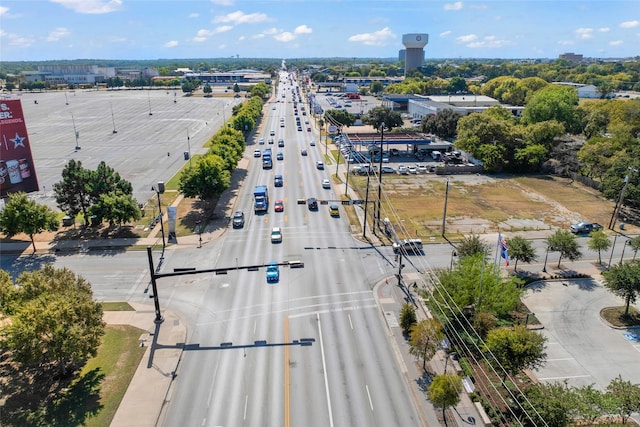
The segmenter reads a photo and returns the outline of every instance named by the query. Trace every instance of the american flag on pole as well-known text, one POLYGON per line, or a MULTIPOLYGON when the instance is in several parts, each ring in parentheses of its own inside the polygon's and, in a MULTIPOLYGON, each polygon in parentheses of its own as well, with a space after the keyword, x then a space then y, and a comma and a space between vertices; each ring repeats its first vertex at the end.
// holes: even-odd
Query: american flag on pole
POLYGON ((499 234, 499 244, 501 257, 504 259, 507 267, 509 266, 509 260, 510 262, 508 251, 509 248, 507 243, 500 233, 499 234))

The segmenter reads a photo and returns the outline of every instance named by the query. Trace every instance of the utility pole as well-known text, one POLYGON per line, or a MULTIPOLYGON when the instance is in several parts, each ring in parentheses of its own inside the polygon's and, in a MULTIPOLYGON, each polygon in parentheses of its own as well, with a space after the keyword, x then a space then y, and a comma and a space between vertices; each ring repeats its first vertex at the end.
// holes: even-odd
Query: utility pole
POLYGON ((446 224, 447 202, 448 202, 449 182, 449 179, 447 179, 446 184, 445 191, 444 210, 442 224, 442 234, 443 238, 445 236, 446 224))
MULTIPOLYGON (((384 132, 385 124, 383 121, 380 125, 381 134, 380 147, 380 155, 378 175, 378 191, 377 210, 377 214, 375 218, 375 227, 379 228, 381 213, 381 202, 382 180, 382 171, 381 173, 382 165, 382 154, 383 150, 384 132)), ((368 173, 371 173, 370 169, 368 173)))

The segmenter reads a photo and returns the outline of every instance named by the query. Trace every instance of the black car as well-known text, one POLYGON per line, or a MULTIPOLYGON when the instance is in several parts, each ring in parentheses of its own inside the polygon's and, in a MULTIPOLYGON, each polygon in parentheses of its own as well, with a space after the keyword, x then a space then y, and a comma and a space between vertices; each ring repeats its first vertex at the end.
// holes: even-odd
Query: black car
POLYGON ((313 198, 308 198, 307 201, 308 209, 311 210, 318 210, 318 204, 317 199, 313 198))
POLYGON ((274 186, 277 187, 282 187, 283 185, 283 176, 281 175, 275 175, 274 178, 274 186))
POLYGON ((233 216, 232 223, 233 224, 233 228, 243 228, 245 220, 244 217, 244 213, 241 211, 236 211, 233 216))

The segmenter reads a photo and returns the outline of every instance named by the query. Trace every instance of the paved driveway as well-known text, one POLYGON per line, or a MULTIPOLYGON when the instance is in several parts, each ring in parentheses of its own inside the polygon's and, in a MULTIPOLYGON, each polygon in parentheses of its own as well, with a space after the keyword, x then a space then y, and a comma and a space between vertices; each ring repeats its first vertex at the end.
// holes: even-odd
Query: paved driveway
POLYGON ((567 380, 570 386, 582 386, 593 384, 599 389, 605 389, 611 380, 619 375, 633 383, 640 383, 640 342, 627 339, 624 334, 640 335, 640 328, 630 329, 615 329, 607 325, 600 317, 599 312, 605 307, 622 305, 623 301, 609 292, 601 283, 592 278, 549 282, 539 282, 528 287, 524 302, 540 321, 545 328, 540 332, 547 337, 547 353, 548 357, 546 365, 536 373, 540 381, 546 382, 567 380))

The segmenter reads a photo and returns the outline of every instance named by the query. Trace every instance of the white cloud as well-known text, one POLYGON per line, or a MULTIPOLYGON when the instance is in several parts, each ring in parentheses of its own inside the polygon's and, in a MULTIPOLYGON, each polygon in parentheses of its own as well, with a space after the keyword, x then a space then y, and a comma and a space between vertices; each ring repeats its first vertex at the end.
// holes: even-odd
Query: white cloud
POLYGON ((5 38, 8 45, 23 48, 27 48, 31 46, 35 43, 35 40, 32 38, 20 36, 3 32, 2 37, 5 38))
POLYGON ((619 26, 621 28, 634 28, 640 26, 640 21, 636 20, 632 20, 634 21, 628 21, 620 23, 619 26))
POLYGON ((198 13, 190 13, 188 16, 189 19, 196 18, 200 17, 200 14, 198 13))
POLYGON ((353 42, 359 42, 369 46, 381 46, 385 45, 388 40, 397 38, 396 36, 387 26, 381 30, 376 31, 372 33, 368 33, 358 34, 352 36, 348 38, 348 41, 353 42))
POLYGON ((450 3, 446 3, 443 7, 444 10, 461 10, 463 7, 463 3, 459 1, 458 2, 450 3))
POLYGON ((69 36, 71 33, 68 29, 61 27, 59 27, 50 32, 46 39, 47 42, 53 42, 58 41, 62 38, 69 36))
POLYGON ((294 31, 294 33, 298 35, 301 34, 311 34, 313 30, 306 25, 301 25, 297 27, 296 27, 294 31))
POLYGON ((507 45, 513 44, 512 42, 502 39, 500 39, 492 35, 483 37, 481 40, 475 40, 470 42, 466 46, 470 48, 501 48, 507 45))
POLYGON ((1 6, 0 7, 0 16, 2 16, 6 14, 9 10, 9 8, 1 6))
POLYGON ((273 38, 278 41, 283 42, 288 42, 294 40, 296 37, 296 35, 290 32, 284 32, 281 33, 274 36, 273 38))
POLYGON ((455 39, 457 43, 469 43, 475 41, 478 37, 478 36, 474 34, 470 34, 468 35, 460 36, 455 39))
POLYGON ((448 31, 445 31, 439 34, 439 36, 443 38, 447 37, 452 34, 452 31, 450 30, 446 30, 448 31))
POLYGON ((215 23, 222 22, 222 23, 245 24, 250 24, 262 22, 268 19, 267 15, 263 13, 258 13, 246 14, 241 11, 237 11, 224 15, 220 15, 214 18, 213 21, 215 23))
POLYGON ((574 42, 570 40, 562 40, 557 43, 563 46, 567 46, 574 45, 574 42))
POLYGON ((238 41, 244 41, 246 37, 243 35, 244 36, 240 36, 238 39, 238 41))
POLYGON ((283 31, 282 29, 278 29, 274 27, 271 28, 266 30, 261 34, 268 35, 272 35, 277 34, 283 31))
POLYGON ((122 0, 110 0, 106 1, 100 0, 50 0, 54 3, 57 3, 68 9, 70 9, 77 13, 86 14, 102 14, 114 12, 122 9, 122 0))
POLYGON ((229 31, 235 27, 228 25, 226 25, 216 27, 212 30, 204 29, 200 29, 192 39, 192 41, 199 43, 206 41, 211 36, 229 31))
POLYGON ((608 27, 602 27, 597 29, 598 32, 605 33, 610 32, 610 28, 608 27))
POLYGON ((173 41, 166 42, 163 46, 163 47, 168 48, 172 48, 178 46, 178 41, 172 40, 173 41))
POLYGON ((265 37, 265 34, 261 34, 263 33, 259 34, 256 34, 250 37, 253 39, 260 39, 265 37))
POLYGON ((210 0, 212 4, 218 5, 221 6, 231 6, 234 4, 234 0, 210 0))
POLYGON ((624 42, 621 40, 614 40, 616 41, 611 41, 609 44, 609 45, 614 46, 619 46, 623 44, 624 42))
POLYGON ((593 29, 591 28, 578 28, 575 32, 576 36, 580 39, 591 39, 593 36, 593 29))

